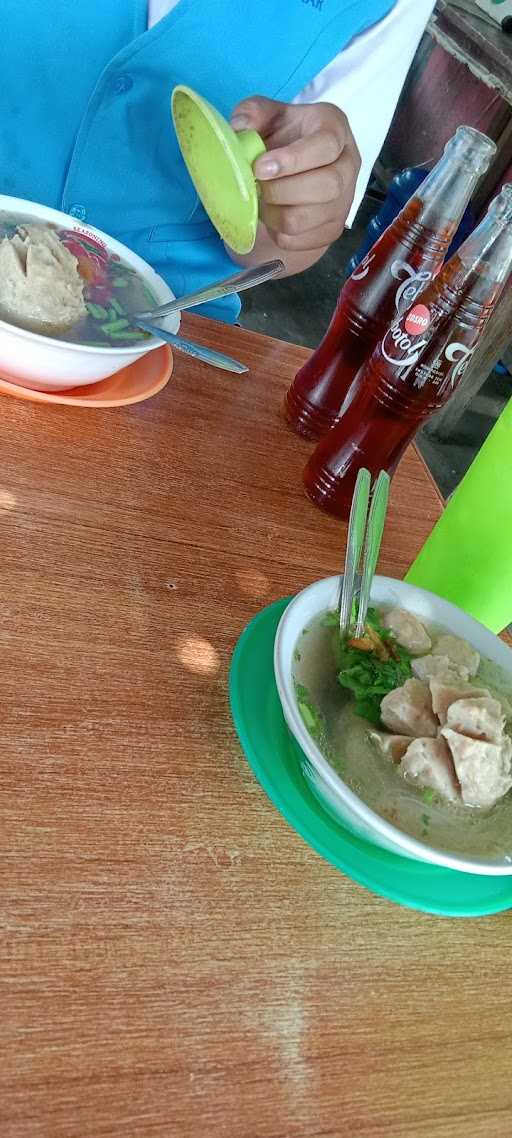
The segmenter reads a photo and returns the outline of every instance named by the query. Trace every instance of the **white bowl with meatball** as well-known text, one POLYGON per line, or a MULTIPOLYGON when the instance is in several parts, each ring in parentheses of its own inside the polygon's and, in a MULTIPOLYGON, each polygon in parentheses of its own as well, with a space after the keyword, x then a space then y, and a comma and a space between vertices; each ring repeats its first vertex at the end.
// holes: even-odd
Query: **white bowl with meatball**
MULTIPOLYGON (((88 385, 109 377, 162 345, 163 341, 133 327, 129 319, 131 313, 149 310, 174 299, 174 295, 163 279, 142 259, 128 248, 104 233, 66 214, 36 203, 0 194, 0 375, 24 387, 54 392, 68 388, 88 385)), ((180 323, 179 313, 166 318, 165 328, 176 333, 180 323)))
POLYGON ((330 577, 308 587, 290 603, 280 622, 275 639, 274 663, 276 683, 285 719, 303 754, 303 773, 327 810, 345 827, 374 844, 405 857, 472 874, 512 876, 512 651, 506 644, 460 609, 427 591, 394 579, 377 576, 373 581, 369 621, 362 639, 341 641, 337 621, 339 577, 330 577))

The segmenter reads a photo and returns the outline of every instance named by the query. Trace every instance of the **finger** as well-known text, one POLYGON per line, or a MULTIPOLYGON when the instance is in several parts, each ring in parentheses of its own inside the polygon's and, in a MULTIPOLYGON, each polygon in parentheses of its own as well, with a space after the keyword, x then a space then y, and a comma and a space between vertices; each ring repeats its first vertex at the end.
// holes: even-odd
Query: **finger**
POLYGON ((280 233, 290 236, 298 237, 324 225, 337 224, 340 234, 343 228, 344 222, 343 212, 340 208, 340 201, 322 205, 303 205, 287 206, 263 205, 261 209, 261 219, 270 231, 275 234, 280 233))
POLYGON ((344 141, 341 136, 330 130, 318 130, 313 134, 298 139, 287 146, 269 151, 255 162, 254 170, 256 177, 261 181, 281 177, 288 177, 334 164, 339 158, 343 150, 344 141))
POLYGON ((300 252, 326 248, 340 237, 344 223, 337 222, 318 227, 298 236, 293 236, 285 233, 269 231, 274 241, 278 247, 284 250, 300 252))
POLYGON ((340 161, 332 166, 302 174, 261 183, 261 198, 264 203, 278 206, 331 203, 338 200, 342 193, 345 176, 343 165, 340 161))
POLYGON ((345 204, 348 212, 353 198, 360 165, 349 153, 344 152, 335 164, 325 168, 303 174, 261 183, 261 199, 263 204, 283 206, 306 205, 338 203, 341 210, 345 204))
POLYGON ((253 129, 263 134, 268 135, 286 110, 287 104, 272 100, 262 96, 253 96, 239 103, 232 112, 231 125, 236 130, 253 129))

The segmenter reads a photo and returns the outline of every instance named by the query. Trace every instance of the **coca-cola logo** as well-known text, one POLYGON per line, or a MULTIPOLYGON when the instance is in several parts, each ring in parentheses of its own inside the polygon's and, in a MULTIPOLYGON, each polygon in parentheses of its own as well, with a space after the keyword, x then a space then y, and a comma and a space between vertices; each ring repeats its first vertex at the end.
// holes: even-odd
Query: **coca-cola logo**
POLYGON ((428 343, 428 338, 417 339, 416 331, 412 336, 397 322, 387 332, 381 344, 382 356, 394 367, 400 370, 413 366, 417 362, 421 351, 428 343), (393 345, 401 355, 389 355, 393 345))
POLYGON ((427 270, 416 271, 413 267, 406 262, 398 259, 392 263, 391 273, 394 278, 402 281, 395 295, 395 306, 398 314, 403 315, 414 303, 418 295, 430 280, 432 276, 431 272, 427 270))
POLYGON ((453 388, 466 370, 470 359, 475 349, 471 348, 459 342, 453 342, 445 349, 445 357, 451 363, 455 362, 455 366, 451 374, 450 380, 453 388))
POLYGON ((375 253, 369 252, 362 260, 360 264, 352 274, 351 280, 355 281, 359 281, 365 278, 368 274, 370 266, 375 257, 375 253))
MULTIPOLYGON (((426 306, 417 306, 420 311, 417 320, 412 321, 412 331, 406 327, 413 312, 409 313, 405 321, 393 324, 382 340, 381 347, 382 356, 394 369, 401 372, 414 368, 420 358, 423 350, 431 341, 431 336, 422 336, 421 332, 426 330, 418 324, 424 325, 427 318, 427 328, 430 323, 430 313, 426 306), (397 353, 392 355, 393 350, 397 353)), ((450 385, 453 389, 462 377, 474 352, 473 348, 456 341, 447 345, 443 353, 444 359, 450 364, 456 365, 448 373, 450 385)), ((440 377, 436 378, 436 369, 440 361, 437 356, 437 366, 435 360, 427 367, 419 386, 423 386, 430 380, 438 384, 440 377)))
POLYGON ((407 333, 411 336, 416 336, 425 331, 428 327, 430 323, 430 311, 427 306, 420 304, 413 307, 407 315, 404 326, 407 333))

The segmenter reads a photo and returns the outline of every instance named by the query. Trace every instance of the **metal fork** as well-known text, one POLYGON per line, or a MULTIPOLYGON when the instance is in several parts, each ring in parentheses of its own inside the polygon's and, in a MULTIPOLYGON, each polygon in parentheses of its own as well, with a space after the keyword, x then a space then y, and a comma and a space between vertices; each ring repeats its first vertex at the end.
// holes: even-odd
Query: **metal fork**
MULTIPOLYGON (((243 374, 249 371, 248 366, 225 354, 192 341, 187 340, 179 335, 170 332, 146 320, 138 319, 137 324, 133 324, 134 327, 141 328, 157 338, 168 343, 174 348, 184 354, 205 363, 229 372, 237 374, 243 374)), ((130 321, 132 324, 134 319, 130 317, 130 321)))
POLYGON ((230 294, 248 289, 273 278, 283 272, 285 267, 281 260, 274 260, 252 268, 242 270, 231 276, 192 293, 147 311, 129 314, 127 318, 131 326, 145 330, 154 336, 169 343, 177 350, 200 361, 233 373, 242 374, 249 370, 246 365, 218 351, 185 339, 179 335, 159 326, 156 322, 177 312, 230 294))
POLYGON ((243 291, 265 282, 283 273, 285 269, 284 262, 276 259, 248 269, 244 269, 229 277, 155 308, 142 312, 132 313, 130 317, 131 321, 136 323, 140 320, 155 322, 174 313, 238 292, 243 291))
POLYGON ((339 611, 340 632, 343 637, 350 632, 353 625, 354 600, 359 597, 354 636, 359 638, 364 630, 369 605, 371 588, 379 556, 388 504, 390 480, 389 475, 381 471, 374 488, 369 511, 371 480, 370 472, 365 468, 361 468, 357 478, 351 507, 344 574, 340 582, 339 611), (360 564, 364 545, 363 565, 360 572, 360 564))

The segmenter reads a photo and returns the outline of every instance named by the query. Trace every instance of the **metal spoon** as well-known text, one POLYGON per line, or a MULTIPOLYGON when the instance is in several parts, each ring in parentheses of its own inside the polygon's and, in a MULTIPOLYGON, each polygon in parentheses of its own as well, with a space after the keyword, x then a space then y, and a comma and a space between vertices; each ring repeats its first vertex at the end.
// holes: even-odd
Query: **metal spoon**
POLYGON ((130 321, 150 320, 154 321, 191 307, 248 289, 273 278, 285 270, 284 263, 280 260, 273 260, 250 269, 242 270, 228 278, 216 282, 202 289, 186 295, 151 310, 131 314, 130 321))
POLYGON ((247 366, 224 354, 187 340, 158 326, 154 322, 177 312, 251 287, 270 279, 284 271, 285 266, 281 260, 274 260, 250 269, 241 271, 221 281, 156 308, 142 313, 133 313, 126 317, 132 326, 140 328, 171 344, 174 348, 191 357, 216 367, 238 374, 243 374, 249 370, 247 366))
POLYGON ((134 323, 134 318, 130 318, 130 324, 150 333, 157 338, 169 343, 172 347, 184 354, 202 362, 229 372, 239 374, 245 373, 249 370, 247 366, 233 358, 208 347, 187 340, 180 336, 163 329, 144 319, 137 318, 137 323, 134 323))
POLYGON ((377 565, 384 530, 389 494, 390 476, 381 470, 374 489, 371 503, 366 536, 362 579, 355 636, 359 638, 363 634, 369 605, 371 588, 377 565))
POLYGON ((356 584, 364 541, 371 485, 371 476, 367 469, 361 468, 358 473, 352 500, 348 532, 344 573, 341 579, 339 606, 340 632, 342 636, 346 635, 349 631, 352 620, 354 598, 359 591, 360 585, 360 578, 356 584))
POLYGON ((359 638, 363 633, 369 604, 371 587, 377 564, 384 529, 389 493, 390 479, 388 474, 381 470, 375 486, 368 515, 371 478, 369 471, 361 467, 356 481, 350 515, 345 568, 341 583, 339 606, 340 630, 342 637, 349 632, 352 623, 354 598, 359 594, 359 598, 355 637, 359 638), (363 545, 364 551, 362 575, 358 575, 363 545))

